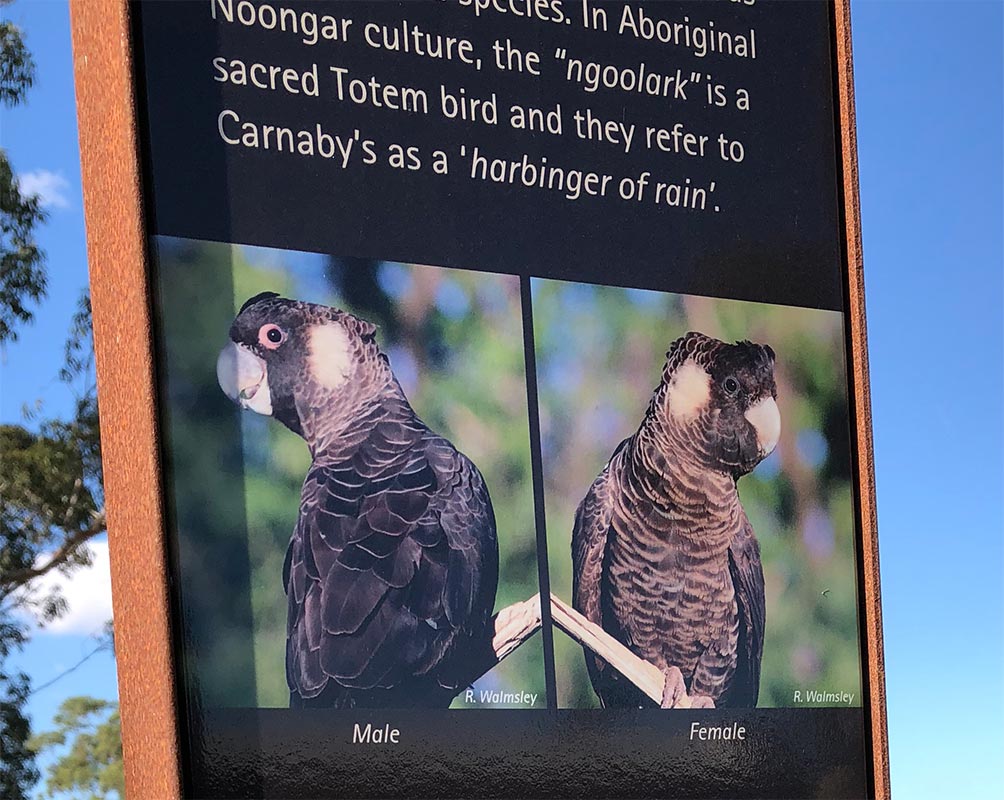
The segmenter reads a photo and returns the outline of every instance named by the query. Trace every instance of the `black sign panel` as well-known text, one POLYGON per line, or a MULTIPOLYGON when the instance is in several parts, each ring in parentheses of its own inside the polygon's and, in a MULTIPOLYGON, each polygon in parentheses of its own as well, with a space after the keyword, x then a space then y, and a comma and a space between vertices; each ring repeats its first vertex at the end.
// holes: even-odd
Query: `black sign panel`
POLYGON ((197 797, 583 796, 871 797, 868 683, 861 622, 861 538, 848 374, 846 279, 832 5, 818 1, 458 0, 315 2, 206 1, 138 3, 134 28, 153 285, 186 792, 197 797))

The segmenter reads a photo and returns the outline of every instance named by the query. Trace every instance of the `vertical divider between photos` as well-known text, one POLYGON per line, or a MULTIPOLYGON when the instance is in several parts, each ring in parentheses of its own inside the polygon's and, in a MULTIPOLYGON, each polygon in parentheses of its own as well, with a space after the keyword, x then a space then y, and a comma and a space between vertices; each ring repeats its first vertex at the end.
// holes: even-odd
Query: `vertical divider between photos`
POLYGON ((169 607, 169 584, 157 437, 156 392, 146 249, 132 63, 129 10, 126 0, 70 0, 72 37, 100 410, 104 485, 107 507, 125 779, 129 798, 179 798, 181 794, 178 728, 169 607))
POLYGON ((852 369, 856 448, 857 494, 861 522, 863 567, 864 619, 868 658, 866 679, 869 693, 869 712, 871 731, 871 758, 875 795, 879 800, 890 797, 887 721, 881 610, 880 579, 875 496, 875 482, 865 306, 854 88, 850 0, 834 0, 836 79, 841 167, 845 254, 847 265, 848 319, 852 369))
POLYGON ((551 596, 549 578, 541 433, 537 380, 535 341, 533 321, 531 278, 521 274, 520 281, 523 328, 530 445, 537 551, 538 577, 541 601, 540 606, 547 706, 549 710, 557 710, 556 675, 554 658, 553 627, 551 603, 542 600, 551 596))

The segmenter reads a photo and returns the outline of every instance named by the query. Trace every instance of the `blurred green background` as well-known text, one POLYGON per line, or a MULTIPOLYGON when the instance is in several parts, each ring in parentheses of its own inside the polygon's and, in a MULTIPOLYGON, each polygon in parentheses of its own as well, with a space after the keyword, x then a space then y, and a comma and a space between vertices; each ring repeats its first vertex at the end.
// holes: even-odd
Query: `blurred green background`
MULTIPOLYGON (((570 601, 571 573, 570 540, 575 509, 619 442, 636 431, 660 376, 669 344, 691 329, 729 342, 746 339, 771 345, 777 354, 776 375, 783 432, 776 451, 738 484, 740 497, 760 541, 765 577, 767 617, 759 706, 791 707, 796 689, 854 692, 854 705, 860 705, 860 667, 856 594, 856 559, 850 467, 851 463, 842 315, 832 312, 534 279, 534 324, 542 437, 550 583, 553 592, 570 601)), ((554 632, 558 707, 595 707, 597 702, 589 682, 580 646, 560 631, 554 632)))
MULTIPOLYGON (((284 672, 286 601, 281 580, 284 555, 298 511, 300 489, 310 461, 305 443, 277 422, 249 412, 242 413, 225 398, 215 382, 215 359, 237 310, 248 297, 263 291, 342 308, 379 325, 378 340, 415 410, 426 423, 471 458, 485 476, 496 514, 500 552, 500 578, 495 610, 534 595, 538 587, 519 278, 511 276, 174 239, 156 239, 169 407, 166 412, 181 565, 186 667, 201 704, 287 707, 288 695, 284 672), (221 522, 219 496, 241 498, 243 507, 221 522), (221 559, 230 561, 227 579, 221 581, 221 559)), ((542 645, 538 633, 474 685, 476 689, 537 693, 536 707, 545 707, 542 645)), ((466 705, 462 694, 453 707, 466 705)))

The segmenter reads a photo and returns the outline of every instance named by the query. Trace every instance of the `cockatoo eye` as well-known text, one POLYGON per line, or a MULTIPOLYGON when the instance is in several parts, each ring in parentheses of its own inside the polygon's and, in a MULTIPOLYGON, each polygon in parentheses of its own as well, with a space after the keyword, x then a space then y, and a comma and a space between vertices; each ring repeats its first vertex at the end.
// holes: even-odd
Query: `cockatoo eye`
POLYGON ((725 379, 724 384, 724 388, 727 393, 731 395, 736 393, 739 388, 739 384, 736 378, 730 376, 725 379))
POLYGON ((277 349, 280 344, 285 340, 285 334, 276 324, 266 324, 259 329, 258 338, 260 344, 266 348, 272 350, 277 349))

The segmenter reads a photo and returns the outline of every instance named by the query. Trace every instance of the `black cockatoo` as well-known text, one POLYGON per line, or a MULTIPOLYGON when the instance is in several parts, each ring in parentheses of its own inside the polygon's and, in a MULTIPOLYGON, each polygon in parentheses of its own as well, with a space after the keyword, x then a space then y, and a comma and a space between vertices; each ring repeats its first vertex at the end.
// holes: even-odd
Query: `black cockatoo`
POLYGON ((312 459, 302 490, 299 514, 287 552, 282 577, 288 600, 286 672, 293 707, 446 707, 472 677, 469 671, 484 640, 495 601, 498 573, 498 549, 495 520, 488 490, 477 466, 418 419, 375 339, 375 326, 344 311, 263 293, 246 301, 229 330, 231 342, 221 351, 216 368, 221 388, 242 406, 273 417, 306 440, 312 459))
MULTIPOLYGON (((638 655, 665 671, 664 707, 673 707, 686 691, 695 706, 755 707, 758 696, 765 618, 764 581, 757 540, 738 496, 737 483, 776 447, 780 432, 772 348, 748 342, 727 344, 699 333, 689 333, 672 344, 659 385, 638 431, 620 444, 578 508, 572 538, 574 607, 638 655)), ((604 706, 643 706, 652 702, 609 665, 585 651, 593 687, 604 706)))

